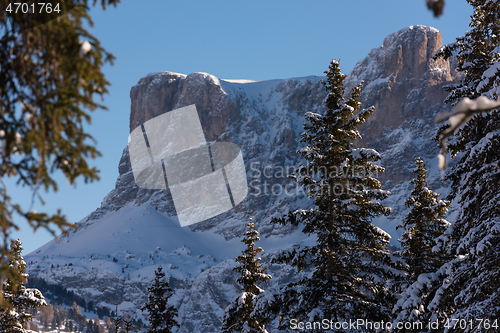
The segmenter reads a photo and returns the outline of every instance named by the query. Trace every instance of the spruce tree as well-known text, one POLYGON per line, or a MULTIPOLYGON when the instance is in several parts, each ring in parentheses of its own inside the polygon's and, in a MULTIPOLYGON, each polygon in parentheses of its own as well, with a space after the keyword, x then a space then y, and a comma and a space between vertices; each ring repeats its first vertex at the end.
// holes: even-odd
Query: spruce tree
POLYGON ((142 311, 147 310, 148 312, 148 319, 150 323, 149 333, 171 333, 173 328, 179 326, 175 318, 177 317, 178 312, 176 308, 168 305, 168 301, 173 294, 173 292, 165 278, 165 274, 160 265, 155 272, 155 278, 151 287, 148 288, 149 295, 148 296, 148 301, 141 309, 142 311))
POLYGON ((457 103, 461 98, 467 97, 471 99, 475 99, 481 96, 485 96, 489 98, 497 98, 500 94, 500 77, 498 74, 500 58, 500 27, 499 23, 500 11, 500 2, 497 0, 466 0, 474 9, 470 25, 471 29, 463 36, 456 38, 456 42, 445 46, 433 57, 438 58, 442 57, 446 59, 450 58, 456 55, 457 63, 457 71, 465 74, 459 83, 445 87, 450 92, 445 102, 457 103))
POLYGON ((256 230, 251 217, 247 227, 248 229, 242 242, 246 244, 247 248, 236 258, 236 262, 241 265, 234 267, 234 271, 238 272, 240 276, 237 281, 242 287, 242 293, 226 308, 226 312, 224 316, 222 331, 224 333, 238 332, 251 333, 267 333, 265 326, 269 319, 263 317, 259 311, 255 311, 257 298, 263 291, 259 285, 266 282, 271 279, 271 275, 265 273, 266 270, 260 262, 261 258, 257 256, 264 250, 261 247, 255 248, 255 242, 260 240, 258 231, 256 230))
POLYGON ((429 322, 433 320, 432 313, 427 309, 440 285, 439 283, 444 274, 440 269, 449 257, 447 251, 446 231, 450 224, 444 217, 450 205, 449 201, 439 199, 440 195, 430 190, 426 181, 426 163, 419 157, 416 161, 417 166, 412 172, 417 176, 411 182, 414 186, 410 197, 405 200, 405 205, 411 209, 398 228, 403 228, 404 232, 401 237, 402 249, 400 253, 405 263, 407 276, 401 281, 403 292, 393 311, 397 316, 394 323, 394 332, 412 332, 418 333, 423 330, 417 326, 410 329, 397 329, 397 323, 412 322, 419 322, 426 326, 429 322))
POLYGON ((127 312, 124 316, 123 321, 124 328, 126 333, 129 333, 132 329, 134 327, 133 322, 131 317, 127 312))
POLYGON ((11 268, 17 270, 22 279, 14 283, 9 279, 2 282, 2 287, 1 292, 5 300, 9 302, 10 307, 6 307, 0 308, 0 332, 13 333, 22 333, 29 332, 23 327, 34 318, 28 310, 37 308, 47 305, 42 294, 38 289, 30 288, 26 288, 24 284, 27 280, 28 274, 25 273, 26 264, 21 254, 22 250, 22 243, 18 240, 14 240, 11 245, 12 257, 10 264, 11 268))
POLYGON ((313 113, 306 114, 305 132, 301 135, 301 142, 308 146, 298 152, 307 162, 296 170, 293 177, 303 187, 314 204, 312 209, 294 211, 274 222, 285 224, 302 225, 304 234, 317 236, 316 245, 299 247, 277 258, 277 262, 288 263, 307 274, 285 287, 277 301, 278 315, 282 318, 281 328, 289 328, 291 319, 302 321, 319 321, 326 319, 337 321, 348 321, 353 318, 363 318, 378 321, 389 319, 392 306, 392 298, 385 284, 391 276, 387 269, 393 265, 388 249, 390 236, 370 222, 373 217, 383 214, 388 215, 391 211, 380 202, 388 196, 388 192, 382 190, 376 175, 385 169, 374 163, 380 159, 380 155, 373 149, 353 148, 353 140, 362 139, 358 129, 372 113, 374 108, 360 110, 360 94, 362 83, 349 92, 348 100, 344 98, 344 80, 346 75, 342 74, 338 62, 334 60, 330 64, 325 85, 328 93, 324 115, 313 113))
MULTIPOLYGON (((487 332, 486 324, 496 332, 500 327, 500 260, 500 196, 500 112, 498 108, 487 113, 475 116, 462 127, 453 137, 449 145, 451 156, 459 159, 446 176, 451 182, 451 193, 448 199, 457 199, 459 211, 457 219, 447 231, 445 237, 449 237, 449 254, 451 258, 434 274, 428 276, 429 283, 422 284, 438 283, 437 291, 432 296, 428 290, 415 290, 414 294, 421 298, 432 298, 427 309, 408 306, 406 311, 431 311, 433 318, 442 321, 440 333, 444 325, 454 319, 469 323, 461 328, 451 327, 447 332, 487 332), (484 320, 482 326, 476 319, 484 320)), ((464 97, 473 98, 484 96, 498 99, 500 92, 500 0, 467 0, 474 8, 469 31, 454 44, 444 48, 438 56, 450 57, 454 52, 458 61, 458 70, 464 74, 460 83, 449 87, 450 92, 447 101, 453 103, 464 97)))
POLYGON ((446 261, 444 248, 437 252, 435 247, 437 238, 441 236, 446 230, 450 223, 443 219, 450 205, 449 201, 439 199, 440 195, 430 190, 426 181, 427 165, 420 157, 416 161, 417 168, 412 171, 417 176, 410 182, 414 187, 409 198, 405 200, 405 205, 410 209, 403 222, 396 228, 403 228, 403 233, 400 240, 402 247, 400 254, 407 266, 407 271, 408 275, 406 281, 410 284, 416 281, 419 275, 423 273, 435 272, 446 261))
MULTIPOLYGON (((119 333, 119 329, 121 325, 123 318, 118 315, 118 302, 116 305, 116 317, 115 316, 115 312, 113 311, 111 311, 111 316, 110 321, 111 320, 114 327, 114 333, 119 333), (115 318, 113 318, 114 316, 115 318)), ((73 307, 77 306, 75 302, 73 303, 73 307)))

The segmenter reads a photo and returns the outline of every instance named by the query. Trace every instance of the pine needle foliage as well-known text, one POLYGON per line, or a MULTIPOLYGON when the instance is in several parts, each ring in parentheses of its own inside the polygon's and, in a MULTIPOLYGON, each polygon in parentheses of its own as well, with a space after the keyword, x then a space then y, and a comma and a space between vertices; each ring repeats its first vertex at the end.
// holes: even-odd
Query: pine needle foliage
POLYGON ((444 248, 437 251, 436 244, 436 240, 443 235, 450 224, 444 218, 450 206, 450 201, 439 199, 440 194, 436 193, 429 189, 426 181, 427 165, 419 156, 415 163, 417 167, 413 171, 416 177, 410 182, 414 187, 409 198, 405 200, 405 205, 410 209, 403 222, 396 228, 403 228, 403 233, 400 240, 402 247, 400 254, 406 263, 408 276, 406 280, 410 284, 415 282, 420 274, 434 272, 446 261, 446 253, 444 248))
POLYGON ((173 306, 168 306, 168 300, 173 296, 173 291, 166 280, 164 271, 163 273, 161 265, 155 272, 155 278, 152 285, 148 289, 149 294, 148 301, 141 309, 143 311, 148 311, 148 319, 150 323, 149 333, 171 333, 173 328, 179 326, 175 318, 177 317, 178 313, 177 309, 173 306))
POLYGON ((358 129, 373 112, 374 108, 360 110, 360 94, 362 83, 354 88, 345 99, 344 76, 341 72, 338 61, 333 60, 330 64, 325 85, 328 94, 324 115, 313 113, 306 114, 305 132, 301 135, 301 142, 307 146, 297 152, 308 162, 298 168, 293 177, 314 203, 313 209, 292 211, 286 216, 273 222, 283 224, 302 225, 304 234, 317 236, 316 245, 299 247, 278 257, 276 262, 289 264, 306 274, 296 282, 290 283, 277 298, 278 315, 281 319, 281 329, 289 328, 290 319, 301 321, 319 321, 326 319, 337 321, 347 321, 351 318, 365 318, 379 321, 389 319, 393 299, 385 283, 393 277, 388 268, 393 266, 388 249, 390 236, 370 222, 374 216, 390 214, 390 209, 379 202, 388 196, 388 192, 382 190, 376 175, 385 169, 374 163, 380 159, 380 155, 373 149, 352 147, 354 140, 362 139, 358 129))
POLYGON ((22 256, 22 243, 18 240, 14 240, 11 247, 12 251, 12 259, 10 262, 10 268, 18 272, 22 279, 14 283, 9 278, 2 282, 2 286, 1 293, 4 299, 8 301, 9 307, 0 308, 0 332, 11 333, 26 333, 29 331, 23 327, 34 318, 29 311, 47 305, 42 293, 37 289, 31 288, 25 288, 25 284, 29 275, 25 273, 26 265, 22 256))
MULTIPOLYGON (((16 215, 26 220, 33 229, 44 228, 55 234, 53 227, 63 230, 70 225, 61 212, 51 215, 21 207, 10 195, 4 180, 8 178, 20 185, 28 187, 33 195, 32 202, 38 198, 43 204, 41 189, 57 191, 58 187, 53 175, 55 171, 61 171, 72 185, 80 175, 85 182, 98 180, 98 170, 88 165, 87 161, 100 155, 91 136, 84 131, 84 125, 91 120, 90 111, 105 107, 97 102, 107 91, 109 84, 101 70, 105 63, 112 63, 114 57, 103 49, 99 41, 87 31, 86 24, 92 25, 88 7, 90 0, 80 0, 56 1, 64 8, 74 8, 57 17, 37 7, 36 14, 26 14, 20 9, 17 14, 6 10, 12 1, 0 0, 0 215, 0 231, 2 236, 0 246, 0 277, 17 281, 21 279, 16 271, 10 269, 8 263, 12 259, 9 234, 18 227, 14 219, 16 215), (84 42, 90 43, 90 50, 82 50, 84 42)), ((101 0, 102 6, 116 5, 120 0, 101 0)), ((7 306, 4 301, 0 299, 0 306, 7 306)), ((26 1, 30 3, 39 3, 35 1, 26 1)))
POLYGON ((483 95, 492 98, 499 95, 500 79, 496 73, 495 66, 500 60, 500 26, 498 23, 500 20, 500 2, 496 0, 466 0, 475 9, 471 17, 470 30, 463 36, 456 38, 456 42, 443 47, 434 57, 448 59, 456 55, 457 61, 457 71, 465 74, 459 83, 445 87, 449 94, 445 102, 454 103, 458 102, 462 98, 467 97, 471 99, 475 99, 483 95))
MULTIPOLYGON (((493 330, 500 329, 500 258, 498 254, 500 250, 500 182, 500 112, 498 108, 483 114, 475 116, 454 134, 449 145, 451 156, 458 159, 446 176, 451 182, 451 193, 448 200, 456 199, 459 207, 458 219, 448 228, 445 236, 449 238, 449 255, 451 259, 442 266, 439 271, 429 277, 433 284, 438 283, 438 288, 433 296, 423 289, 413 292, 421 299, 432 297, 427 309, 414 309, 418 311, 431 311, 434 319, 440 320, 444 324, 453 320, 468 322, 475 322, 478 317, 493 330)), ((446 101, 453 103, 465 97, 473 99, 483 95, 489 98, 498 98, 500 94, 500 0, 467 0, 474 10, 470 24, 471 30, 453 44, 444 48, 436 57, 450 58, 453 54, 458 60, 458 71, 464 74, 459 84, 448 87, 450 93, 446 101)), ((461 328, 449 328, 446 332, 463 332, 468 333, 485 332, 489 329, 482 325, 467 325, 461 328)))
POLYGON ((259 234, 250 218, 243 241, 248 247, 236 258, 236 262, 240 264, 233 269, 239 274, 237 281, 241 286, 242 292, 226 309, 222 330, 223 333, 241 332, 248 333, 268 333, 264 325, 270 321, 267 317, 264 317, 260 311, 256 311, 256 305, 257 297, 265 291, 258 285, 266 282, 273 277, 265 273, 267 269, 260 262, 261 258, 257 256, 264 251, 261 247, 255 247, 255 242, 260 241, 259 234))
POLYGON ((416 177, 410 182, 414 187, 409 198, 405 200, 405 205, 411 209, 398 227, 404 230, 400 240, 402 247, 400 254, 405 263, 406 276, 399 281, 402 291, 402 295, 393 309, 396 318, 394 322, 394 332, 419 333, 423 330, 417 326, 410 328, 398 329, 397 323, 422 323, 429 330, 428 323, 435 321, 437 317, 428 309, 440 286, 440 281, 445 275, 445 263, 452 258, 449 253, 449 236, 447 232, 450 225, 444 218, 450 205, 450 201, 439 199, 440 195, 430 190, 426 181, 427 165, 420 157, 416 161, 416 167, 413 171, 416 177))

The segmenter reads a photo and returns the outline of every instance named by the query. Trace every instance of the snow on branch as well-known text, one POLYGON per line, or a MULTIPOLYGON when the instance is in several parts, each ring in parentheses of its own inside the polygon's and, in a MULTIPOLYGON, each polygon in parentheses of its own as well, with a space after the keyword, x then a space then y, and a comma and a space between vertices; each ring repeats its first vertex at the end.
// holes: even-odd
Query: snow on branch
POLYGON ((459 101, 450 112, 442 112, 437 114, 434 121, 437 123, 448 120, 450 125, 448 128, 442 130, 438 133, 439 135, 441 152, 438 156, 439 160, 439 166, 443 171, 446 167, 446 156, 447 152, 446 139, 454 133, 459 127, 465 123, 474 115, 489 111, 500 106, 500 101, 489 100, 486 96, 482 96, 474 100, 471 100, 466 97, 459 101))

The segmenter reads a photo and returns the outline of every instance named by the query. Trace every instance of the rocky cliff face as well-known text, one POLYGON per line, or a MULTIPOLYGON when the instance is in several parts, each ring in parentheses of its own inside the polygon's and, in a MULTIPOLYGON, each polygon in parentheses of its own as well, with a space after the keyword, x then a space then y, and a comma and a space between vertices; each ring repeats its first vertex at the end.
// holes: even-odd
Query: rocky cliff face
POLYGON ((433 121, 434 115, 448 107, 442 104, 448 93, 442 88, 457 79, 458 74, 454 69, 456 64, 441 59, 433 60, 433 56, 442 45, 442 34, 432 27, 413 26, 390 35, 384 39, 383 45, 371 51, 366 58, 359 62, 348 76, 346 86, 350 88, 364 80, 364 90, 362 98, 363 105, 374 105, 376 110, 368 120, 363 129, 364 142, 359 144, 369 146, 384 152, 382 164, 387 168, 387 172, 379 178, 385 181, 391 180, 392 185, 409 178, 416 154, 422 154, 430 159, 436 150, 436 143, 428 138, 435 136, 433 121))
POLYGON ((363 100, 366 105, 374 105, 377 111, 369 119, 364 130, 365 136, 371 139, 378 138, 382 135, 385 129, 393 129, 399 127, 405 120, 417 118, 426 119, 435 111, 431 107, 441 103, 446 96, 446 92, 442 88, 444 84, 449 84, 452 79, 449 62, 441 60, 435 61, 431 59, 435 53, 442 45, 442 37, 439 31, 435 29, 416 26, 386 37, 382 46, 371 51, 366 58, 358 63, 347 79, 347 86, 350 87, 364 80, 365 84, 363 100))
MULTIPOLYGON (((320 78, 312 77, 245 83, 224 81, 203 72, 185 75, 168 72, 151 73, 140 80, 131 90, 130 130, 163 113, 195 103, 207 141, 232 142, 238 145, 243 153, 250 192, 246 199, 233 210, 187 228, 180 228, 175 217, 175 209, 168 190, 144 190, 135 185, 127 147, 120 161, 116 188, 105 197, 100 208, 79 224, 79 229, 57 242, 51 242, 26 258, 31 273, 66 286, 95 303, 115 308, 111 304, 118 301, 122 309, 141 315, 137 310, 145 299, 145 289, 156 266, 162 263, 176 289, 175 301, 180 309, 181 332, 218 332, 223 310, 237 292, 232 271, 233 259, 243 247, 239 241, 248 218, 253 217, 262 236, 261 246, 266 250, 265 261, 275 252, 309 240, 296 229, 271 225, 270 220, 296 207, 307 207, 309 202, 286 177, 300 162, 295 150, 301 147, 299 140, 305 112, 323 112, 323 102, 326 94, 320 78), (60 267, 50 268, 55 262, 60 267)), ((362 99, 364 107, 375 106, 376 110, 362 130, 363 138, 357 145, 373 147, 382 154, 386 173, 379 176, 392 194, 386 203, 395 213, 388 219, 378 219, 375 223, 397 238, 395 227, 405 212, 403 202, 408 192, 413 162, 418 155, 430 160, 430 185, 436 190, 447 185, 440 184, 435 158, 437 152, 436 143, 431 140, 436 130, 433 120, 435 113, 446 107, 441 104, 446 94, 441 87, 457 79, 449 61, 433 61, 432 56, 441 46, 441 34, 436 29, 415 25, 388 36, 381 47, 372 50, 367 57, 359 62, 347 78, 347 91, 364 80, 362 99)), ((270 269, 274 277, 270 285, 277 288, 296 274, 285 267, 275 266, 270 269)))
MULTIPOLYGON (((240 235, 245 225, 234 221, 245 221, 252 215, 262 225, 264 233, 283 233, 284 229, 264 223, 272 214, 280 214, 298 199, 294 196, 276 195, 271 194, 274 185, 274 193, 290 182, 287 176, 298 163, 298 156, 295 152, 299 146, 299 136, 302 131, 304 114, 309 111, 322 112, 322 102, 325 96, 325 91, 320 78, 315 77, 248 83, 243 84, 227 82, 205 73, 196 73, 185 75, 167 72, 151 74, 143 78, 131 90, 131 104, 130 127, 131 131, 144 122, 166 112, 192 104, 196 105, 206 140, 212 142, 233 142, 241 148, 244 157, 250 192, 245 201, 229 212, 190 227, 193 230, 208 230, 214 227, 228 239, 240 235)), ((125 149, 119 165, 119 176, 116 187, 104 200, 101 208, 92 214, 85 223, 93 223, 109 210, 114 211, 129 203, 140 205, 148 202, 157 210, 175 217, 175 210, 168 190, 146 190, 138 188, 134 181, 127 148, 125 149)))

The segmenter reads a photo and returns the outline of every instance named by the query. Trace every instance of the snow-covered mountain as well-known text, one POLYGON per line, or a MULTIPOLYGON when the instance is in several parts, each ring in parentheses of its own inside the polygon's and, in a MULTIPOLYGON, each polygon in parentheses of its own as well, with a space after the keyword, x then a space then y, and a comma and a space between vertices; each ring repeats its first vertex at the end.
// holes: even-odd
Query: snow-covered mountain
MULTIPOLYGON (((319 76, 255 82, 222 80, 206 73, 180 74, 169 72, 159 72, 146 75, 131 90, 130 130, 165 112, 195 103, 207 142, 233 142, 240 147, 244 157, 249 191, 247 198, 234 209, 205 221, 183 228, 179 225, 170 193, 166 190, 147 190, 137 187, 132 173, 128 148, 124 149, 118 168, 119 174, 115 189, 104 198, 101 206, 78 224, 78 229, 45 245, 27 256, 29 274, 62 285, 95 304, 113 309, 118 302, 119 309, 143 317, 139 309, 146 301, 146 289, 158 264, 163 266, 175 291, 174 303, 179 310, 180 332, 218 332, 224 309, 238 291, 232 270, 234 259, 244 247, 240 239, 250 216, 261 234, 260 246, 264 248, 263 262, 268 262, 273 253, 297 244, 314 241, 295 228, 272 225, 269 220, 297 207, 306 207, 310 203, 286 176, 301 162, 295 151, 301 146, 299 139, 306 111, 323 112, 323 103, 326 93, 319 76)), ((416 157, 420 155, 429 162, 429 183, 433 190, 446 194, 448 189, 440 180, 440 174, 437 166, 434 115, 446 108, 442 103, 446 94, 441 87, 457 79, 453 64, 443 60, 435 61, 431 57, 441 46, 442 36, 436 29, 422 26, 413 26, 387 36, 381 46, 372 50, 365 59, 361 60, 347 78, 347 90, 364 80, 362 100, 364 107, 375 105, 375 112, 362 129, 363 139, 355 144, 374 148, 380 152, 386 173, 379 177, 392 195, 384 202, 394 210, 392 216, 378 219, 374 223, 393 236, 392 244, 397 245, 398 234, 395 229, 405 212, 403 203, 409 192, 409 182, 416 157)), ((294 272, 287 267, 274 265, 269 269, 273 277, 267 288, 275 288, 293 278, 294 272)))

